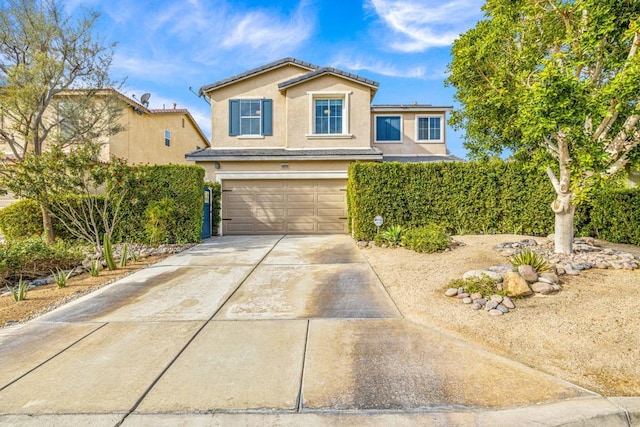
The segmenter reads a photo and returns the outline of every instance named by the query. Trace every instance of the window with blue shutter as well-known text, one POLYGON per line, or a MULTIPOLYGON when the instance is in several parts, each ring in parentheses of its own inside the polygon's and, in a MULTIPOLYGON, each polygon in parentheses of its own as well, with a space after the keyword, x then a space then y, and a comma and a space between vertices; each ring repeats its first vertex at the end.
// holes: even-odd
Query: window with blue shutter
POLYGON ((272 99, 233 99, 229 101, 229 136, 251 136, 272 135, 272 122, 273 118, 272 109, 272 99))
POLYGON ((402 139, 401 132, 401 116, 376 116, 375 140, 379 142, 400 142, 402 139))

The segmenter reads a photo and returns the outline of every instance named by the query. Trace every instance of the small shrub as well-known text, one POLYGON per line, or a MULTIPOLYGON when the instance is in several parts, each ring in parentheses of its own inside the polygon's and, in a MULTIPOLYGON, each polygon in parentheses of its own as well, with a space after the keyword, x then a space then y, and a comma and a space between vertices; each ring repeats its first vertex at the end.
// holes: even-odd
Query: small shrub
POLYGON ((90 265, 89 274, 93 277, 97 277, 99 276, 100 268, 101 266, 97 260, 92 260, 90 265))
POLYGON ((171 233, 172 225, 175 219, 175 213, 176 209, 174 200, 169 198, 163 198, 162 200, 149 203, 145 211, 145 230, 149 243, 156 245, 162 243, 169 243, 171 233))
POLYGON ((14 240, 20 238, 35 236, 42 234, 42 212, 37 202, 27 199, 22 199, 0 210, 0 232, 4 235, 7 240, 14 240))
POLYGON ((507 292, 506 291, 497 289, 497 284, 500 282, 484 274, 479 277, 475 276, 464 279, 456 279, 450 282, 447 287, 450 288, 454 287, 457 288, 463 287, 469 294, 478 293, 486 297, 496 294, 506 296, 507 292))
POLYGON ((69 272, 65 274, 64 270, 59 269, 61 268, 56 268, 56 271, 52 273, 55 282, 58 288, 62 288, 66 287, 68 280, 73 272, 73 269, 69 270, 69 272))
POLYGON ((396 247, 401 245, 403 233, 406 231, 406 228, 400 225, 392 225, 385 230, 381 233, 380 233, 378 238, 374 240, 377 245, 385 244, 391 247, 396 247))
POLYGON ((23 281, 22 277, 21 277, 17 287, 17 289, 7 286, 8 290, 10 291, 13 298, 15 302, 18 302, 26 299, 27 293, 28 293, 29 285, 27 282, 23 281))
POLYGON ((122 251, 120 260, 119 265, 121 268, 126 266, 126 265, 128 254, 127 255, 128 249, 128 245, 126 244, 123 245, 122 251))
POLYGON ((445 228, 435 224, 430 224, 426 226, 414 229, 407 230, 402 237, 402 245, 417 252, 424 252, 428 253, 444 251, 450 243, 450 239, 446 232, 445 228))
POLYGON ((549 263, 540 255, 536 253, 529 250, 523 250, 518 253, 513 255, 509 258, 509 262, 516 268, 521 265, 529 265, 538 273, 546 272, 550 271, 551 267, 549 263))

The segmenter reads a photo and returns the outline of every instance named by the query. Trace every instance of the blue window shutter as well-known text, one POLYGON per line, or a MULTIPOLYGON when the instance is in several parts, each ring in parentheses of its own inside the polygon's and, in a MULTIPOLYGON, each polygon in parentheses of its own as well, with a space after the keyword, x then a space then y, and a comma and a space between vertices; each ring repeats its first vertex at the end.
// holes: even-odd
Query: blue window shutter
POLYGON ((229 100, 229 136, 236 136, 240 134, 240 100, 234 99, 229 100))
POLYGON ((269 136, 273 135, 272 126, 273 117, 272 110, 272 99, 262 99, 261 102, 261 108, 262 130, 262 135, 269 136))

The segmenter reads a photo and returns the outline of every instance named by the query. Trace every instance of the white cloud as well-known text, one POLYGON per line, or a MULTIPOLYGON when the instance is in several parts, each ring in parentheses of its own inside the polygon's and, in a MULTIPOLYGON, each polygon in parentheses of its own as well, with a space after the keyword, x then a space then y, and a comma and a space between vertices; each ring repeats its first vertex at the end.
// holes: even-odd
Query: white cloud
POLYGON ((222 46, 226 49, 248 48, 255 51, 260 51, 264 54, 269 54, 277 52, 287 52, 302 44, 311 36, 314 25, 314 18, 309 18, 307 1, 302 1, 291 16, 281 17, 268 12, 259 10, 236 16, 231 19, 232 23, 226 32, 227 36, 222 41, 222 46))
POLYGON ((447 47, 463 32, 474 25, 482 15, 480 8, 483 3, 483 0, 452 0, 448 1, 438 0, 427 2, 423 0, 370 0, 370 6, 386 25, 394 31, 399 38, 394 37, 390 44, 392 49, 402 52, 421 52, 434 47, 447 47))
POLYGON ((331 65, 337 68, 344 68, 355 71, 359 71, 363 70, 370 71, 377 74, 393 77, 412 78, 423 78, 427 77, 427 71, 426 67, 422 66, 405 67, 378 60, 368 60, 339 57, 331 65))

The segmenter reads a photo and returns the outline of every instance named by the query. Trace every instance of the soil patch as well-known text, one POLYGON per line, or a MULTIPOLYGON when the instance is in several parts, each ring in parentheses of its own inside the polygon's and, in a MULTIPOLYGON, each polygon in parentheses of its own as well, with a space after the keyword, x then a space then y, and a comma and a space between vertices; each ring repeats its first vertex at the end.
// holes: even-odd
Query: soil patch
POLYGON ((169 256, 171 254, 151 256, 141 259, 136 262, 130 261, 125 267, 119 267, 115 270, 102 270, 96 278, 87 273, 69 278, 66 288, 59 288, 54 284, 39 286, 28 291, 26 299, 18 302, 14 301, 11 295, 0 297, 0 327, 24 322, 50 311, 66 303, 98 289, 136 271, 149 266, 169 256))
MULTIPOLYGON (((436 325, 482 347, 606 396, 640 396, 640 318, 638 311, 640 296, 640 271, 591 269, 581 272, 579 276, 561 276, 562 291, 548 296, 539 295, 515 300, 516 309, 504 316, 490 316, 484 310, 474 311, 457 299, 444 297, 443 292, 451 280, 461 278, 464 272, 507 262, 506 258, 493 249, 497 244, 527 238, 527 236, 503 235, 453 236, 467 245, 442 254, 421 254, 401 248, 394 249, 374 247, 363 249, 363 253, 381 279, 404 316, 417 323, 425 325, 436 325)), ((613 245, 600 242, 606 247, 640 254, 640 248, 628 245, 613 245)), ((547 239, 534 238, 540 242, 547 239)))

